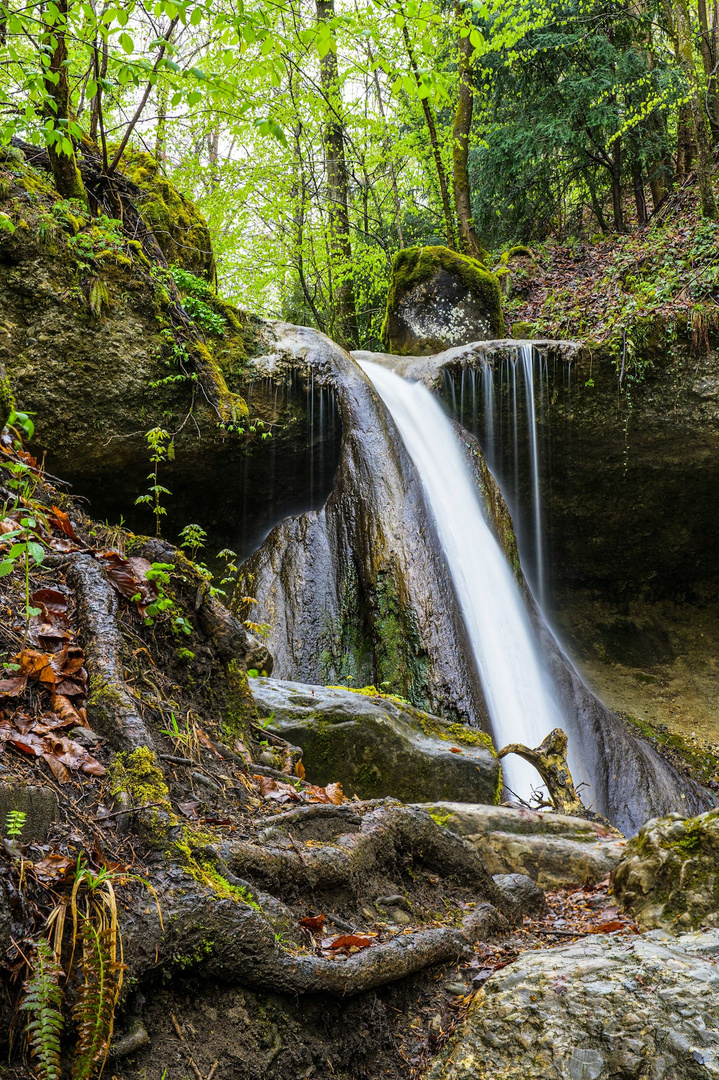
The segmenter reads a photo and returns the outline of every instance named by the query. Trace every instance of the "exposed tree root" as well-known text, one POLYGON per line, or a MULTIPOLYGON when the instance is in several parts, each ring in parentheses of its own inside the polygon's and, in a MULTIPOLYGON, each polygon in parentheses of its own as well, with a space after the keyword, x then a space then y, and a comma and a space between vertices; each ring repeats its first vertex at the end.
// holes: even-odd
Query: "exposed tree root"
POLYGON ((85 652, 90 678, 91 691, 87 706, 89 720, 117 751, 152 745, 153 741, 150 731, 138 713, 136 704, 126 688, 122 668, 122 637, 117 623, 118 599, 102 568, 91 555, 79 554, 71 557, 66 575, 68 583, 74 590, 77 605, 78 635, 85 652))
MULTIPOLYGON (((473 887, 477 896, 509 914, 513 914, 513 903, 498 889, 478 854, 466 841, 436 824, 427 813, 414 808, 390 803, 377 806, 362 816, 358 826, 342 813, 322 813, 322 819, 329 825, 335 822, 334 832, 350 823, 355 826, 352 831, 343 831, 328 843, 307 847, 300 851, 289 835, 286 839, 275 829, 264 833, 265 844, 261 847, 251 843, 227 843, 221 850, 222 856, 232 871, 270 886, 281 895, 304 890, 326 890, 350 887, 359 895, 363 880, 380 872, 400 869, 416 860, 444 876, 473 887)), ((314 807, 308 807, 303 813, 298 811, 285 825, 302 823, 317 815, 314 807)))
POLYGON ((204 897, 186 881, 159 893, 167 934, 162 933, 155 908, 144 899, 124 919, 125 958, 133 980, 141 981, 161 967, 181 966, 183 970, 196 965, 198 974, 263 989, 303 994, 316 992, 346 997, 399 980, 427 967, 469 955, 474 942, 506 930, 508 921, 492 904, 480 903, 465 919, 461 927, 442 927, 401 934, 344 959, 292 954, 277 944, 274 927, 262 914, 236 900, 204 897))

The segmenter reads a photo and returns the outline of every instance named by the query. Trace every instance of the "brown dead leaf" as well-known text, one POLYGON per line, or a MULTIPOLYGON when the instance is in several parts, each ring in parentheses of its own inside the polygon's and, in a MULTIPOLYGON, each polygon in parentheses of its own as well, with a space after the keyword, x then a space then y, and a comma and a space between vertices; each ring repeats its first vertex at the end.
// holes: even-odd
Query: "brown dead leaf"
POLYGON ((199 728, 196 728, 196 734, 199 743, 214 754, 218 759, 223 760, 221 755, 217 750, 211 740, 203 730, 199 728))
POLYGON ((41 756, 52 772, 59 784, 64 784, 71 781, 71 774, 67 767, 54 755, 50 753, 45 753, 41 756))
POLYGON ((373 942, 372 938, 362 935, 342 935, 332 940, 329 945, 329 948, 334 950, 341 949, 363 949, 369 947, 373 942))
POLYGON ((68 602, 65 594, 56 589, 50 588, 41 588, 33 592, 31 596, 31 602, 33 606, 44 608, 45 613, 49 620, 60 619, 66 622, 68 615, 68 602))
POLYGON ((27 685, 28 675, 16 675, 6 679, 0 680, 0 696, 15 697, 23 693, 27 685))
POLYGON ((56 850, 52 850, 45 858, 32 866, 37 877, 45 881, 60 880, 65 879, 70 868, 75 865, 74 860, 62 854, 56 850))
POLYGON ((338 805, 342 804, 345 800, 341 783, 340 782, 327 784, 325 789, 329 802, 338 805))
POLYGON ((146 580, 146 572, 151 569, 151 564, 146 559, 135 557, 128 559, 115 551, 97 553, 96 557, 104 561, 106 574, 113 587, 125 598, 135 602, 138 612, 144 617, 148 605, 158 598, 159 592, 154 582, 146 580), (133 599, 139 596, 138 600, 133 599))
POLYGON ((51 525, 71 540, 78 540, 76 534, 67 514, 53 505, 52 510, 53 517, 49 519, 51 525))
POLYGON ((304 766, 301 760, 298 760, 295 764, 295 772, 296 776, 303 780, 305 779, 306 773, 304 766))
POLYGON ((325 917, 324 912, 316 916, 310 916, 304 917, 299 920, 301 926, 313 932, 321 932, 325 924, 325 917))
POLYGON ((61 721, 61 726, 84 726, 83 719, 74 707, 67 696, 59 694, 53 694, 51 698, 51 707, 61 721))
POLYGON ((454 747, 450 747, 450 752, 460 754, 464 753, 463 752, 460 748, 456 747, 452 746, 454 747))
POLYGON ((282 803, 289 801, 300 801, 300 797, 294 787, 281 781, 277 782, 274 778, 261 775, 255 775, 254 778, 258 783, 263 798, 276 801, 282 803))
POLYGON ((190 801, 182 802, 177 803, 178 808, 183 815, 191 819, 197 819, 197 810, 201 803, 195 799, 190 801))

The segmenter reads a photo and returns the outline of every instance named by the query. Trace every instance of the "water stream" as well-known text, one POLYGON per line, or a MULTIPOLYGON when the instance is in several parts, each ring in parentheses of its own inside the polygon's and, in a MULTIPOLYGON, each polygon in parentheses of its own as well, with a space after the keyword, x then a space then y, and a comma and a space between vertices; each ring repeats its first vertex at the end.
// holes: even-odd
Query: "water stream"
MULTIPOLYGON (((360 362, 392 416, 420 478, 439 535, 483 685, 497 746, 517 741, 535 747, 555 726, 561 726, 561 715, 554 698, 551 681, 544 667, 524 601, 503 553, 486 520, 480 498, 456 435, 441 405, 422 384, 405 380, 375 362, 360 362)), ((504 762, 506 784, 518 795, 527 798, 539 778, 532 767, 513 755, 504 762)))

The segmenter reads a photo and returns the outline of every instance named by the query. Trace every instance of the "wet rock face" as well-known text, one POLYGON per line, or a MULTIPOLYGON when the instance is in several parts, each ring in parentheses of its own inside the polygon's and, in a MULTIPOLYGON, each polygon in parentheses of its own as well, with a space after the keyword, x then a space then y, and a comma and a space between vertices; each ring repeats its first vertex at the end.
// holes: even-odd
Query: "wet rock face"
POLYGON ((444 802, 426 807, 437 820, 472 844, 481 855, 486 866, 493 875, 526 875, 547 891, 571 887, 591 885, 601 880, 615 867, 625 851, 625 841, 601 825, 584 819, 503 806, 481 806, 463 805, 457 802, 444 802))
POLYGON ((614 870, 612 880, 615 894, 624 907, 630 911, 641 925, 674 930, 708 926, 719 927, 719 811, 711 811, 694 818, 682 819, 677 814, 649 821, 628 844, 624 856, 614 870))
POLYGON ((719 929, 670 939, 657 930, 637 938, 593 937, 565 947, 523 954, 518 961, 492 976, 473 1001, 468 1015, 449 1045, 425 1075, 425 1080, 536 1080, 646 1080, 706 1080, 719 1074, 719 929))
POLYGON ((442 247, 405 249, 395 257, 383 335, 385 346, 391 353, 423 355, 435 353, 452 346, 499 337, 504 331, 498 280, 478 262, 442 247))
POLYGON ((309 781, 321 785, 340 780, 346 794, 367 798, 393 796, 405 801, 452 798, 460 802, 494 803, 497 799, 500 771, 488 737, 458 724, 448 724, 438 718, 386 698, 346 690, 262 678, 250 679, 251 690, 261 715, 272 718, 267 724, 269 731, 303 748, 303 761, 309 781))

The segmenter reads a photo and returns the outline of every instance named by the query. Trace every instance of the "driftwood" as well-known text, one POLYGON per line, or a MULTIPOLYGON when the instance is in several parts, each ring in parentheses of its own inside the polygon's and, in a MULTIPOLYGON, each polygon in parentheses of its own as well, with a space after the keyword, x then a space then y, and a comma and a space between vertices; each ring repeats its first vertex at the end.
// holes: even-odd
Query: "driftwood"
POLYGON ((517 743, 508 744, 497 753, 500 759, 512 753, 521 757, 535 767, 546 785, 553 806, 556 812, 569 815, 586 817, 590 814, 577 793, 567 762, 567 737, 562 729, 556 728, 548 734, 539 747, 532 749, 517 743))

